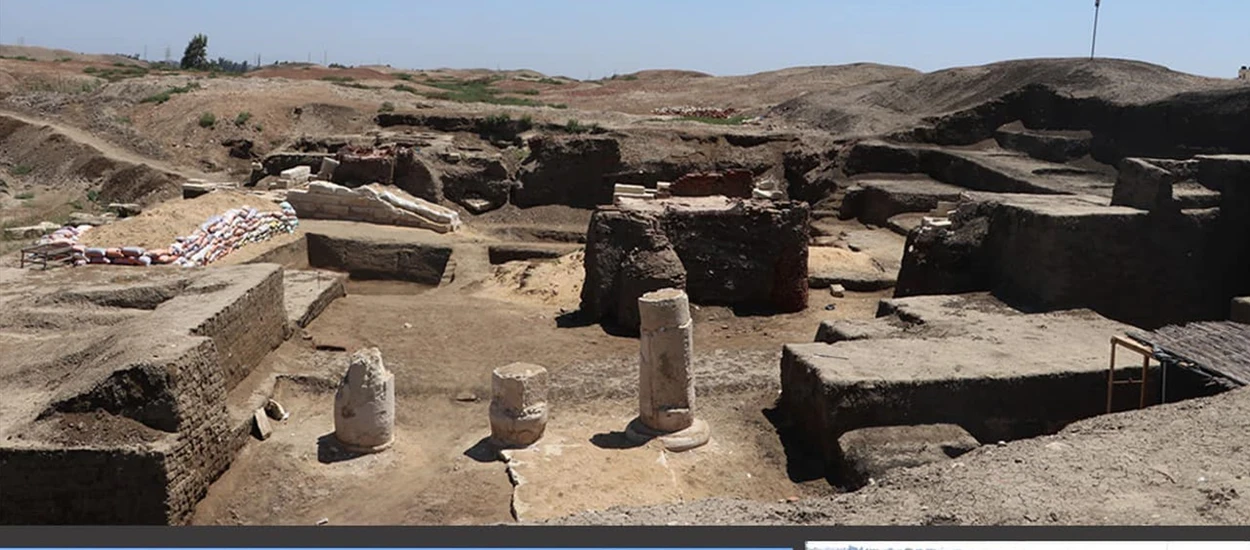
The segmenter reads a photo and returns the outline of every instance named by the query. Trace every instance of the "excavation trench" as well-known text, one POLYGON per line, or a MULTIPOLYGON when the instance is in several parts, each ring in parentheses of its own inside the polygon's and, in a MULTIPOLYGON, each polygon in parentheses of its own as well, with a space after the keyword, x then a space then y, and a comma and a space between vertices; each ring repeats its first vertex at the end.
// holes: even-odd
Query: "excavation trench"
MULTIPOLYGON (((939 459, 956 457, 974 448, 952 443, 951 428, 956 426, 983 446, 1053 434, 1076 421, 1108 413, 1108 375, 1106 365, 1033 374, 924 376, 905 372, 893 378, 868 380, 836 375, 838 368, 827 365, 854 359, 855 353, 839 354, 838 346, 813 345, 786 346, 782 360, 782 395, 778 403, 782 435, 799 455, 809 456, 823 464, 825 479, 841 490, 857 490, 890 467, 916 466, 939 459), (914 427, 907 430, 873 430, 884 427, 914 427)), ((1161 399, 1163 372, 1156 361, 1148 368, 1144 402, 1148 406, 1214 395, 1226 389, 1198 371, 1174 367, 1167 368, 1166 399, 1161 399)), ((1143 400, 1140 384, 1122 383, 1141 379, 1141 359, 1121 350, 1111 397, 1111 412, 1137 409, 1143 400)), ((876 361, 880 369, 899 368, 876 361)), ((886 356, 893 351, 888 347, 881 352, 886 356)))

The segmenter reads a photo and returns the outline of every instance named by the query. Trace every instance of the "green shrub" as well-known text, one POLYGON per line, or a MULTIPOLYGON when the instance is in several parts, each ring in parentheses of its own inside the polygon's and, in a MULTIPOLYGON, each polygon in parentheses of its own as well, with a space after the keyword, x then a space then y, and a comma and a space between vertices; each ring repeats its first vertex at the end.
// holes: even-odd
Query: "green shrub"
POLYGON ((392 90, 411 93, 416 94, 419 92, 414 88, 405 84, 398 84, 391 87, 392 90))
POLYGON ((234 120, 234 124, 240 127, 245 126, 252 116, 250 112, 245 111, 239 113, 234 120))
POLYGON ((19 176, 25 175, 30 173, 33 171, 33 167, 26 165, 15 165, 10 169, 10 173, 14 175, 19 176))
POLYGON ((29 200, 34 198, 35 196, 33 192, 24 192, 16 195, 15 194, 15 198, 19 200, 29 200))
POLYGON ((541 84, 556 85, 562 85, 565 83, 562 81, 550 78, 543 78, 537 81, 541 84))
POLYGON ((94 203, 98 202, 99 198, 99 191, 92 189, 93 190, 88 190, 86 194, 87 198, 90 202, 94 203))
POLYGON ((401 80, 408 81, 413 81, 413 75, 406 73, 393 73, 393 76, 401 80))
POLYGON ((394 112, 395 108, 394 104, 390 102, 383 102, 379 108, 378 107, 378 112, 382 113, 389 112, 394 112))
POLYGON ((352 77, 344 76, 339 76, 329 75, 321 78, 320 80, 331 82, 352 82, 356 80, 352 77))
POLYGON ((187 93, 200 88, 199 82, 193 82, 181 87, 172 87, 164 91, 142 99, 139 103, 151 103, 162 104, 171 99, 172 95, 187 93))
POLYGON ((205 128, 209 128, 214 126, 216 122, 216 118, 213 113, 205 112, 200 115, 198 123, 200 127, 205 128))

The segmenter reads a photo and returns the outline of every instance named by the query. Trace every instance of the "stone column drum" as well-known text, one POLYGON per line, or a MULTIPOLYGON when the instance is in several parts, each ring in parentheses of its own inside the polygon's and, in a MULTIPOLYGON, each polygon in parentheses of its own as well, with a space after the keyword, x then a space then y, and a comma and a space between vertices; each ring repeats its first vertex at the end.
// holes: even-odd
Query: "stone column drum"
POLYGON ((626 432, 633 439, 659 438, 669 450, 680 451, 700 446, 708 442, 708 426, 694 416, 695 394, 692 366, 693 350, 693 323, 689 310, 689 298, 683 290, 666 288, 644 294, 638 301, 640 324, 639 418, 626 432))
POLYGON ((335 397, 335 437, 345 450, 361 453, 373 453, 385 450, 391 446, 394 440, 395 406, 395 390, 394 375, 384 367, 380 352, 377 348, 360 349, 352 355, 347 372, 335 397))
POLYGON ((513 363, 494 370, 492 377, 492 398, 489 411, 491 431, 491 441, 497 446, 507 448, 526 447, 538 441, 544 433, 548 417, 547 395, 548 377, 546 369, 541 366, 523 363, 513 363))

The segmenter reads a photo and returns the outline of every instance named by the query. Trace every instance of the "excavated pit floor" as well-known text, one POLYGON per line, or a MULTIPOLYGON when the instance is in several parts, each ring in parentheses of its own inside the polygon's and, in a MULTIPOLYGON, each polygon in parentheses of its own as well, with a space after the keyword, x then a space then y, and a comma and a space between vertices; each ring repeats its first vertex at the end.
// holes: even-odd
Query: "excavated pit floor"
POLYGON ((795 470, 766 412, 775 405, 780 342, 810 339, 820 320, 871 317, 884 293, 851 293, 842 299, 814 292, 808 311, 771 317, 738 317, 724 308, 695 308, 699 416, 713 427, 713 443, 688 453, 671 454, 651 445, 630 447, 620 433, 637 411, 637 339, 610 336, 597 326, 568 326, 559 307, 480 296, 481 273, 458 273, 457 283, 435 287, 390 281, 348 281, 348 295, 335 301, 305 329, 309 339, 294 337, 268 357, 260 369, 280 377, 274 394, 292 416, 275 424, 271 439, 250 442, 196 510, 195 524, 312 524, 324 518, 331 524, 476 524, 514 521, 514 511, 524 522, 608 507, 686 502, 705 497, 726 496, 774 502, 794 496, 829 494, 832 490, 821 475, 795 470), (315 349, 318 342, 332 342, 341 350, 378 345, 388 368, 397 374, 397 446, 383 454, 357 457, 339 456, 323 443, 333 430, 332 397, 348 354, 315 349), (490 433, 487 416, 491 369, 516 361, 537 363, 551 370, 551 417, 546 438, 512 464, 523 483, 514 488, 504 462, 494 459, 481 442, 490 433))

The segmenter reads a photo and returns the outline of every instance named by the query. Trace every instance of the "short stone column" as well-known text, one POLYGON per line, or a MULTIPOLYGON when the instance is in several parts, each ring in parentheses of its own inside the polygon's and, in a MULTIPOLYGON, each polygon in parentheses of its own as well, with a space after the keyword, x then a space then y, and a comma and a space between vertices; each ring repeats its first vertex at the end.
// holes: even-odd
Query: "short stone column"
POLYGON ((627 430, 627 436, 637 441, 659 438, 669 450, 678 451, 694 448, 705 444, 710 437, 706 423, 696 418, 694 413, 695 397, 692 365, 693 353, 693 322, 690 315, 688 297, 683 290, 666 288, 644 294, 638 301, 640 325, 639 417, 627 430))
POLYGON ((351 357, 349 367, 335 398, 334 418, 335 424, 335 437, 346 451, 362 453, 373 453, 382 451, 390 447, 394 440, 395 406, 395 392, 394 375, 384 367, 380 352, 377 348, 366 348, 357 351, 351 357))
POLYGON ((494 370, 492 376, 492 398, 489 410, 489 417, 491 429, 491 441, 497 446, 507 448, 526 447, 538 441, 544 433, 548 417, 547 395, 548 377, 546 369, 537 365, 522 363, 513 363, 494 370))

